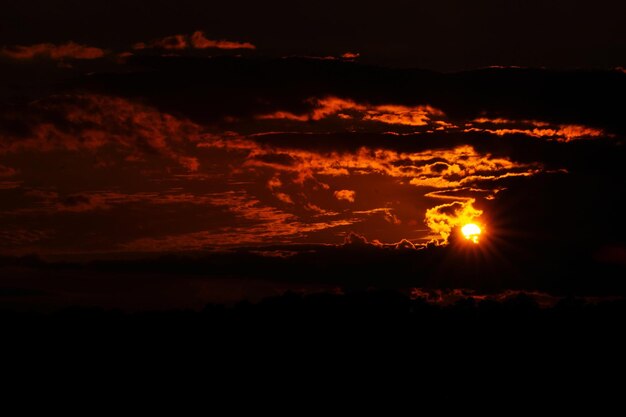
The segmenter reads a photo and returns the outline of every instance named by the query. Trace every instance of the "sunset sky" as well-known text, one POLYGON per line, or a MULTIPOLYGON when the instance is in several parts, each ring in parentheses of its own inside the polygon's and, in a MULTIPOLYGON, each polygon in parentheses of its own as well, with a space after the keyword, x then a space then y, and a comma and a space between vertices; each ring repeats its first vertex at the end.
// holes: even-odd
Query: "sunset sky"
POLYGON ((289 274, 298 265, 341 265, 358 250, 368 258, 388 259, 400 275, 466 268, 468 256, 476 259, 490 283, 462 280, 463 286, 494 287, 494 276, 516 276, 514 283, 502 278, 496 287, 623 295, 626 285, 621 279, 626 265, 625 176, 626 14, 620 2, 604 0, 576 5, 567 1, 399 1, 373 5, 330 2, 257 2, 74 1, 13 0, 4 2, 0 25, 0 253, 7 264, 32 253, 48 262, 152 258, 171 253, 231 256, 222 262, 240 263, 236 254, 255 255, 254 262, 287 262, 289 274), (481 232, 476 241, 462 239, 461 227, 476 223, 481 232), (411 267, 397 266, 397 252, 415 252, 411 267), (572 284, 573 271, 586 272, 572 284))

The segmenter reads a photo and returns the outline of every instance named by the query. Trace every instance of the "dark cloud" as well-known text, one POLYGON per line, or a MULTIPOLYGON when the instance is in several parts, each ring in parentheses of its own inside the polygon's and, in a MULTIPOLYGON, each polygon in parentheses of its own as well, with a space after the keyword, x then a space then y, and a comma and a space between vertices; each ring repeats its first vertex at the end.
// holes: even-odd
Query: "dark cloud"
POLYGON ((68 42, 62 44, 42 43, 25 46, 16 45, 14 46, 6 46, 0 49, 0 55, 11 59, 20 60, 30 60, 38 57, 42 57, 54 60, 65 60, 67 59, 86 60, 102 58, 106 55, 106 51, 97 47, 83 45, 73 42, 68 42))
POLYGON ((217 49, 228 50, 251 49, 256 49, 256 47, 250 43, 246 42, 237 42, 225 40, 217 40, 207 39, 203 31, 195 31, 192 35, 185 35, 182 34, 169 36, 153 40, 149 42, 141 42, 133 44, 133 49, 138 50, 151 49, 155 49, 173 50, 177 51, 189 49, 217 49))
POLYGON ((417 247, 406 241, 385 245, 350 232, 342 245, 287 245, 247 248, 215 253, 175 254, 158 257, 101 260, 87 263, 48 263, 37 260, 26 265, 21 258, 5 258, 1 267, 5 269, 19 264, 33 269, 20 272, 21 275, 46 277, 46 272, 78 280, 82 276, 97 274, 103 278, 121 276, 128 280, 142 279, 156 273, 165 284, 176 277, 186 277, 190 279, 211 282, 228 276, 249 282, 270 281, 275 289, 284 284, 307 287, 328 288, 361 288, 378 287, 400 289, 407 292, 416 287, 426 291, 442 291, 453 288, 463 288, 481 293, 500 293, 506 291, 536 291, 559 296, 626 296, 626 287, 623 280, 624 264, 600 264, 582 251, 550 247, 550 253, 546 252, 547 245, 534 247, 522 246, 520 239, 501 241, 502 230, 489 238, 494 245, 489 249, 460 239, 448 246, 435 246, 417 247))
POLYGON ((210 39, 245 39, 277 55, 339 56, 347 51, 361 52, 360 60, 379 65, 427 68, 448 71, 494 66, 558 67, 563 68, 605 68, 624 67, 626 36, 623 31, 624 4, 614 0, 602 0, 597 3, 582 2, 574 4, 565 0, 543 1, 531 0, 522 5, 515 2, 469 2, 458 0, 446 0, 435 3, 403 2, 387 7, 364 5, 354 1, 336 2, 324 0, 306 7, 283 0, 272 0, 259 5, 238 1, 207 3, 185 0, 175 3, 138 0, 130 4, 120 0, 96 0, 81 5, 67 0, 25 0, 7 2, 0 22, 6 42, 12 44, 31 44, 47 38, 52 41, 71 39, 119 50, 135 41, 161 38, 168 35, 203 30, 210 39), (110 36, 112 26, 116 35, 110 36))
POLYGON ((344 247, 353 248, 375 247, 381 245, 378 245, 371 243, 363 236, 353 232, 350 232, 345 238, 344 243, 344 247))
MULTIPOLYGON (((149 73, 92 77, 80 86, 131 96, 140 96, 169 111, 175 108, 195 120, 214 121, 228 117, 252 117, 282 113, 284 118, 319 119, 321 99, 331 96, 341 98, 348 107, 371 105, 371 111, 386 105, 394 105, 399 109, 427 106, 443 111, 448 121, 464 123, 483 118, 538 121, 556 125, 576 125, 616 132, 624 132, 620 109, 623 95, 626 91, 626 75, 613 71, 559 71, 524 69, 492 69, 446 74, 415 70, 388 69, 335 61, 320 61, 294 58, 281 60, 220 58, 133 57, 130 63, 151 68, 149 73), (235 89, 238 93, 236 101, 231 94, 235 89), (180 90, 184 84, 191 87, 180 90)), ((238 120, 239 129, 246 125, 238 120)))
POLYGON ((0 178, 3 178, 15 176, 17 173, 18 172, 14 169, 13 168, 2 165, 0 165, 0 178))
POLYGON ((37 151, 41 152, 61 149, 94 151, 111 146, 124 153, 128 159, 140 159, 147 154, 161 154, 174 160, 191 171, 197 170, 197 159, 178 152, 186 146, 173 145, 174 141, 189 144, 198 141, 202 131, 200 127, 189 121, 177 119, 136 102, 131 102, 116 97, 89 95, 58 95, 24 105, 7 107, 0 117, 0 131, 6 132, 0 139, 0 152, 37 151))

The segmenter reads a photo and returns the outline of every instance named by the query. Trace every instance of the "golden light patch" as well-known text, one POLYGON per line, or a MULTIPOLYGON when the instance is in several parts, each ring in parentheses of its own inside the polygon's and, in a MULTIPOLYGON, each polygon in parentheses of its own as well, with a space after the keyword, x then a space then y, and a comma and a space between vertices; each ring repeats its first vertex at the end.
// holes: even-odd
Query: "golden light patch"
POLYGON ((425 223, 430 228, 433 233, 433 241, 438 244, 447 244, 450 236, 455 229, 470 224, 475 224, 476 219, 482 215, 483 211, 473 207, 474 199, 469 198, 464 201, 455 201, 451 203, 442 204, 429 209, 425 212, 425 223))
POLYGON ((464 225, 461 229, 461 233, 462 233, 466 240, 472 241, 474 243, 478 243, 478 240, 481 233, 481 230, 479 226, 473 223, 469 223, 464 225))

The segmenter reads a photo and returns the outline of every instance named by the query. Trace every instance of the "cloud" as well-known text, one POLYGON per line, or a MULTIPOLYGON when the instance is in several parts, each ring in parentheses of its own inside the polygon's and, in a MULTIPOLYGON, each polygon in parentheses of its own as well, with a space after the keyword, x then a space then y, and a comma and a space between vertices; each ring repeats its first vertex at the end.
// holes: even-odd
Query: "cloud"
POLYGON ((403 222, 398 218, 396 214, 393 213, 393 209, 388 207, 378 207, 380 208, 375 208, 367 210, 356 210, 352 212, 355 214, 372 216, 370 215, 381 215, 382 219, 386 222, 393 225, 398 225, 403 222))
POLYGON ((0 190, 7 190, 19 188, 22 183, 18 181, 0 181, 0 190))
POLYGON ((395 104, 371 104, 333 96, 321 98, 310 98, 305 101, 311 107, 307 113, 295 113, 284 110, 280 110, 267 114, 258 115, 257 120, 282 120, 300 122, 315 122, 332 120, 345 123, 348 129, 354 129, 355 125, 361 124, 363 129, 367 129, 366 124, 370 122, 377 122, 388 125, 392 128, 404 127, 419 128, 429 128, 424 133, 431 133, 435 131, 466 133, 473 132, 484 132, 499 136, 518 134, 536 138, 553 139, 560 142, 569 142, 573 140, 597 138, 612 136, 601 129, 577 124, 557 124, 543 121, 522 119, 518 120, 511 119, 482 117, 467 121, 456 120, 457 124, 449 122, 445 113, 439 109, 429 105, 408 106, 395 104))
POLYGON ((282 182, 278 176, 273 176, 267 183, 267 188, 272 191, 274 196, 280 201, 287 204, 294 204, 293 198, 284 192, 279 191, 283 186, 282 182))
POLYGON ((110 207, 105 196, 101 194, 73 194, 62 196, 58 193, 53 191, 33 190, 25 191, 25 196, 36 201, 35 205, 32 208, 18 211, 22 214, 26 213, 41 212, 49 213, 54 211, 61 212, 82 212, 100 209, 108 209, 110 207))
POLYGON ((358 103, 353 100, 332 96, 322 98, 312 98, 307 100, 311 105, 311 110, 304 114, 297 114, 286 111, 279 111, 269 114, 263 114, 256 117, 261 120, 278 120, 282 119, 296 121, 318 121, 333 117, 353 121, 373 121, 393 125, 418 126, 426 126, 434 119, 446 117, 444 113, 440 110, 428 105, 408 106, 390 104, 380 105, 374 105, 367 103, 358 103))
MULTIPOLYGON (((94 177, 103 189, 96 191, 85 184, 70 190, 58 188, 52 176, 46 189, 39 185, 23 199, 3 204, 4 212, 19 217, 21 222, 45 212, 53 217, 89 216, 104 225, 123 211, 135 213, 140 220, 116 237, 104 229, 101 234, 120 249, 142 251, 213 247, 316 241, 335 242, 339 233, 354 225, 357 231, 377 230, 375 238, 384 242, 419 241, 428 236, 422 225, 433 205, 430 193, 436 190, 457 201, 462 201, 465 190, 482 187, 488 191, 501 186, 500 181, 517 176, 531 176, 542 170, 541 164, 519 163, 504 157, 497 157, 468 145, 432 148, 428 145, 423 150, 394 150, 403 142, 417 139, 378 134, 371 136, 376 140, 353 149, 329 148, 320 145, 320 136, 294 134, 285 142, 268 141, 266 136, 240 134, 233 132, 216 133, 214 126, 199 124, 141 101, 118 97, 81 93, 54 96, 3 112, 0 116, 0 158, 47 152, 63 158, 63 152, 70 153, 72 162, 83 165, 76 172, 82 178, 94 177), (165 210, 156 206, 170 203, 180 215, 167 220, 161 219, 165 210), (160 218, 159 224, 138 227, 160 218), (206 196, 208 186, 217 195, 206 196), (186 209, 193 204, 199 209, 186 209)), ((29 166, 25 177, 37 176, 37 167, 29 166)), ((325 108, 344 108, 344 102, 338 101, 325 108)), ((319 118, 334 111, 321 109, 319 118)), ((25 167, 17 165, 21 175, 25 167)), ((342 145, 333 139, 328 143, 342 145)))
POLYGON ((354 232, 349 232, 346 236, 344 240, 344 246, 356 247, 369 246, 371 245, 365 237, 354 232))
POLYGON ((277 208, 264 204, 258 199, 241 192, 230 191, 211 195, 210 205, 214 207, 221 207, 235 216, 239 225, 223 225, 217 230, 209 230, 197 232, 141 238, 123 244, 124 249, 133 251, 148 252, 194 250, 218 247, 231 247, 235 246, 283 243, 291 241, 308 233, 351 225, 354 220, 346 219, 332 219, 313 221, 302 221, 298 216, 277 208))
POLYGON ((209 205, 213 200, 213 196, 204 194, 194 194, 168 191, 164 192, 145 192, 125 193, 110 191, 98 191, 75 193, 60 193, 56 191, 37 189, 29 189, 24 191, 24 195, 31 203, 30 207, 4 212, 4 214, 20 215, 31 214, 69 212, 79 213, 100 210, 110 210, 116 207, 120 207, 140 204, 159 205, 209 205))
POLYGON ((281 245, 298 267, 320 265, 321 253, 334 251, 327 266, 348 266, 336 275, 345 279, 364 260, 362 248, 375 260, 366 268, 369 280, 422 280, 454 288, 449 279, 489 287, 502 276, 517 286, 515 272, 529 277, 528 287, 575 288, 586 284, 602 289, 601 280, 623 264, 623 251, 609 252, 599 250, 607 244, 623 249, 626 236, 620 212, 624 198, 623 135, 619 134, 618 106, 607 105, 619 87, 600 89, 610 96, 605 101, 576 74, 565 75, 574 91, 552 91, 553 84, 541 74, 506 80, 488 74, 426 74, 377 70, 338 61, 287 60, 260 65, 253 60, 227 59, 228 64, 193 58, 193 66, 173 58, 167 62, 139 54, 128 60, 135 67, 135 63, 152 62, 151 71, 83 77, 88 80, 65 93, 0 106, 0 227, 5 241, 2 251, 31 251, 46 254, 215 249, 281 245), (445 257, 463 258, 452 245, 443 247, 456 228, 471 220, 488 225, 484 248, 497 248, 501 256, 450 264, 445 257), (472 262, 484 262, 482 271, 493 266, 497 272, 478 280, 472 262), (593 272, 594 284, 575 278, 580 265, 593 272), (251 77, 233 76, 240 64, 250 69, 251 77), (599 257, 586 265, 585 253, 599 257), (555 277, 568 275, 569 281, 557 282, 555 277), (350 230, 356 234, 341 243, 350 230), (431 239, 436 244, 420 250, 431 239), (517 90, 518 84, 534 93, 517 90))
POLYGON ((54 60, 76 59, 77 60, 88 60, 101 58, 106 55, 106 51, 97 47, 83 45, 73 42, 68 42, 63 44, 57 45, 50 43, 43 43, 26 46, 11 46, 5 47, 0 50, 0 56, 4 56, 16 60, 26 60, 33 59, 37 57, 42 57, 54 60))
POLYGON ((40 230, 29 227, 28 228, 14 227, 16 226, 0 230, 0 246, 4 253, 10 253, 17 248, 21 249, 25 246, 34 244, 50 237, 53 233, 49 230, 40 230))
POLYGON ((430 106, 419 106, 411 107, 396 105, 383 105, 381 106, 375 106, 372 110, 367 110, 364 120, 373 120, 388 124, 396 124, 412 126, 424 126, 428 124, 433 117, 440 117, 444 116, 443 112, 430 106))
POLYGON ((197 31, 190 35, 179 34, 153 40, 149 42, 140 42, 133 45, 133 49, 137 50, 152 49, 178 50, 195 49, 206 49, 210 48, 215 49, 229 50, 246 49, 256 49, 256 46, 248 42, 238 42, 226 40, 217 40, 207 39, 203 31, 197 31))
POLYGON ((446 306, 452 306, 461 301, 471 299, 477 301, 487 300, 498 303, 508 303, 519 301, 519 297, 531 297, 540 306, 544 308, 554 307, 562 298, 548 293, 537 291, 524 291, 507 289, 505 291, 493 293, 480 293, 472 289, 466 288, 444 289, 435 289, 413 288, 411 291, 411 298, 415 299, 419 298, 431 303, 446 306))
MULTIPOLYGON (((290 92, 288 81, 271 79, 264 89, 256 80, 230 79, 227 71, 216 78, 211 62, 193 58, 200 68, 193 70, 172 58, 170 77, 179 81, 195 94, 214 87, 216 95, 189 95, 162 77, 157 57, 154 71, 116 80, 107 94, 88 93, 90 86, 73 89, 80 92, 37 99, 28 104, 3 106, 0 113, 0 162, 19 172, 19 182, 4 183, 2 212, 21 213, 20 223, 37 222, 35 210, 48 210, 56 232, 63 233, 71 218, 84 217, 110 227, 122 211, 139 219, 115 237, 104 229, 110 246, 123 247, 137 241, 138 247, 173 248, 176 242, 190 248, 225 245, 318 242, 336 243, 349 228, 388 244, 405 240, 418 244, 430 237, 443 244, 470 203, 491 215, 483 203, 490 198, 498 201, 502 189, 516 186, 541 173, 599 169, 610 170, 620 161, 609 139, 575 121, 514 117, 509 114, 476 116, 466 111, 465 92, 460 92, 459 110, 437 97, 431 101, 409 92, 404 96, 377 89, 375 82, 359 93, 349 81, 322 90, 302 76, 306 88, 290 92), (527 132, 537 129, 558 131, 552 140, 535 140, 527 133, 495 134, 496 129, 516 129, 527 132), (55 192, 55 196, 15 200, 25 188, 55 192), (235 192, 239 197, 226 204, 204 196, 209 190, 213 193, 235 192), (45 167, 28 166, 21 161, 44 152, 45 167), (237 88, 232 100, 225 99, 223 79, 237 88), (63 161, 65 174, 52 165, 51 160, 63 161), (34 181, 45 169, 46 186, 34 181), (159 207, 159 199, 170 198, 171 206, 159 207), (595 140, 567 141, 562 138, 584 138, 591 135, 595 140), (58 186, 68 183, 69 171, 73 177, 70 188, 58 186), (591 161, 584 155, 600 155, 604 156, 591 161), (452 210, 441 206, 441 202, 452 204, 452 210)), ((80 231, 62 237, 79 243, 80 231)), ((293 72, 302 75, 298 66, 310 63, 290 62, 293 72)), ((104 77, 89 77, 97 86, 104 77)), ((266 68, 273 78, 275 67, 266 68)), ((43 219, 37 227, 46 228, 43 219)))
POLYGON ((0 178, 5 178, 15 176, 17 173, 17 171, 13 168, 5 166, 0 164, 0 178))
POLYGON ((334 196, 339 200, 343 200, 352 203, 356 202, 355 201, 356 192, 352 190, 347 190, 343 189, 345 190, 339 190, 334 192, 334 196))
POLYGON ((361 53, 346 52, 341 55, 341 58, 348 60, 353 60, 359 58, 360 54, 361 53))
MULTIPOLYGON (((297 185, 307 194, 313 193, 309 189, 344 177, 352 184, 358 184, 369 176, 381 176, 391 183, 400 180, 406 186, 419 187, 423 199, 427 197, 451 199, 450 203, 425 209, 422 220, 428 225, 432 238, 439 243, 445 243, 453 228, 479 217, 481 212, 472 206, 476 198, 492 198, 499 190, 501 182, 514 178, 533 176, 542 171, 541 164, 520 164, 505 158, 500 158, 476 151, 472 146, 460 146, 449 149, 433 149, 420 152, 397 152, 392 150, 361 148, 353 152, 322 152, 314 150, 293 149, 269 146, 260 146, 251 141, 247 145, 250 152, 243 166, 258 175, 266 169, 271 176, 267 186, 273 191, 284 188, 287 184, 297 185), (433 188, 438 189, 436 195, 432 192, 433 188), (275 152, 280 158, 271 157, 275 152)), ((393 207, 355 209, 350 213, 355 216, 369 216, 375 213, 382 213, 384 221, 390 225, 411 224, 416 219, 396 214, 393 207)), ((335 199, 352 202, 357 191, 344 189, 332 192, 335 199)), ((374 204, 370 197, 363 197, 359 203, 369 205, 374 204)), ((242 147, 245 142, 238 142, 237 146, 242 147)))
POLYGON ((147 43, 141 42, 137 43, 133 45, 133 49, 138 50, 157 48, 169 50, 180 50, 187 49, 189 45, 188 44, 187 35, 173 35, 162 38, 153 40, 147 43))
POLYGON ((388 251, 414 251, 423 249, 423 246, 419 246, 406 239, 402 239, 398 242, 386 244, 376 240, 369 240, 364 236, 358 233, 352 231, 347 233, 345 237, 342 245, 338 245, 337 248, 343 248, 361 250, 368 250, 380 249, 384 250, 383 254, 388 251))
POLYGON ((191 45, 196 49, 201 49, 212 48, 228 50, 233 49, 256 49, 256 46, 248 42, 237 42, 225 40, 215 40, 207 39, 202 31, 195 31, 191 36, 191 45))
MULTIPOLYGON (((316 103, 305 100, 335 97, 372 107, 390 105, 414 109, 419 106, 430 106, 444 113, 445 117, 428 116, 433 122, 419 130, 449 129, 443 125, 436 126, 434 122, 445 122, 463 128, 464 124, 478 118, 543 121, 554 127, 562 125, 578 125, 602 130, 608 134, 625 132, 623 120, 618 105, 626 87, 626 79, 617 71, 554 71, 523 69, 490 69, 444 74, 435 72, 356 65, 341 59, 329 60, 308 60, 300 58, 257 60, 241 58, 235 64, 226 60, 195 57, 192 63, 187 57, 158 57, 138 55, 130 61, 138 67, 144 66, 150 68, 149 76, 143 77, 123 73, 101 78, 92 77, 84 83, 103 92, 119 89, 159 104, 170 111, 172 106, 196 121, 206 122, 230 117, 234 124, 258 116, 272 115, 277 112, 283 112, 282 120, 287 121, 286 114, 309 121, 316 103), (232 69, 241 65, 247 67, 249 76, 232 69), (231 100, 236 90, 237 100, 231 100)), ((397 132, 416 130, 419 126, 389 124, 378 122, 365 125, 364 130, 389 128, 397 132)), ((362 119, 353 115, 344 121, 343 130, 355 130, 354 122, 362 119)), ((337 114, 322 124, 303 124, 300 128, 310 129, 341 118, 337 114)), ((413 123, 420 121, 421 117, 413 117, 413 123)), ((298 127, 296 122, 288 128, 298 127)))
POLYGON ((466 125, 471 126, 465 129, 466 133, 474 131, 491 133, 500 136, 506 135, 521 134, 537 138, 542 138, 553 139, 560 142, 568 142, 580 139, 589 139, 610 136, 601 129, 581 125, 571 124, 563 124, 557 125, 547 122, 532 120, 514 120, 498 118, 492 119, 483 117, 474 120, 466 125), (477 125, 481 127, 473 127, 477 125))
POLYGON ((290 204, 294 204, 294 202, 290 196, 284 193, 280 192, 275 194, 276 198, 285 203, 290 204))
POLYGON ((24 108, 14 110, 0 115, 0 130, 4 129, 8 133, 0 138, 0 153, 27 151, 51 151, 59 149, 74 151, 86 150, 93 151, 104 150, 112 146, 129 161, 138 161, 153 155, 161 155, 173 160, 190 171, 198 171, 199 163, 196 156, 185 154, 183 149, 193 150, 196 142, 204 140, 204 130, 196 124, 159 111, 151 107, 121 98, 88 94, 57 96, 31 103, 24 108))
POLYGON ((414 244, 406 239, 402 239, 401 241, 395 244, 394 249, 399 250, 416 250, 419 248, 414 244))
MULTIPOLYGON (((298 177, 297 182, 302 182, 322 176, 339 177, 356 175, 381 174, 406 181, 413 186, 435 188, 455 188, 483 182, 491 182, 503 178, 533 175, 542 167, 537 164, 520 164, 505 158, 500 158, 476 151, 472 146, 460 146, 449 149, 436 149, 419 152, 399 152, 391 150, 362 147, 354 152, 325 152, 306 150, 265 147, 261 147, 249 141, 251 153, 244 165, 248 167, 265 167, 284 172, 292 173, 298 177), (290 165, 269 163, 258 157, 262 155, 270 155, 277 152, 290 155, 290 165)), ((214 146, 207 144, 201 144, 201 146, 214 146)))
POLYGON ((484 212, 473 207, 475 199, 467 199, 469 200, 442 204, 431 208, 426 211, 425 218, 425 223, 434 234, 433 238, 436 243, 447 243, 452 231, 456 228, 476 221, 484 212))

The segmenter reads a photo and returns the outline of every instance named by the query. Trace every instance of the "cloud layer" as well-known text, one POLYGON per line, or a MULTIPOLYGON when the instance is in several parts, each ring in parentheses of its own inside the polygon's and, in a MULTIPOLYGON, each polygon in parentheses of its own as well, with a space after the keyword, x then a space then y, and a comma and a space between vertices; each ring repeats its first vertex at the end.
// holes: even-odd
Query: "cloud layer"
MULTIPOLYGON (((609 202, 620 196, 622 127, 608 103, 597 102, 593 108, 580 97, 555 97, 552 84, 542 98, 510 100, 492 85, 505 85, 514 90, 519 79, 552 80, 549 74, 511 70, 448 75, 375 69, 336 60, 285 59, 276 61, 221 58, 128 57, 128 71, 103 75, 95 74, 66 84, 64 90, 30 100, 3 103, 0 113, 0 210, 5 237, 2 252, 18 254, 32 251, 44 254, 157 252, 187 250, 217 250, 274 245, 343 245, 347 237, 350 247, 416 251, 429 245, 454 243, 458 228, 468 222, 479 223, 485 232, 480 244, 491 256, 507 245, 543 248, 549 238, 573 242, 565 223, 594 210, 592 202, 609 202), (571 102, 569 106, 541 108, 541 101, 571 102), (519 203, 535 193, 539 202, 519 203), (558 207, 546 214, 542 204, 558 207), (524 236, 533 229, 534 240, 524 236)), ((610 259, 602 253, 619 253, 620 222, 607 223, 612 216, 591 215, 583 219, 598 241, 607 242, 596 259, 610 259)), ((195 48, 205 36, 172 37, 166 45, 195 48)), ((582 98, 594 97, 595 91, 584 86, 587 75, 577 74, 582 98)), ((622 88, 621 79, 613 80, 617 93, 622 88)), ((607 214, 615 204, 606 204, 607 214)))
POLYGON ((146 42, 141 42, 133 44, 133 49, 137 50, 154 49, 174 50, 199 49, 219 49, 226 50, 249 49, 256 49, 255 45, 248 42, 238 42, 226 40, 217 40, 207 39, 203 31, 196 31, 190 35, 179 34, 165 37, 146 42))
POLYGON ((106 51, 97 47, 82 45, 71 41, 63 44, 42 43, 25 46, 12 46, 0 48, 0 55, 11 59, 20 60, 28 60, 40 57, 56 60, 74 59, 75 60, 88 60, 101 58, 105 56, 106 51))

